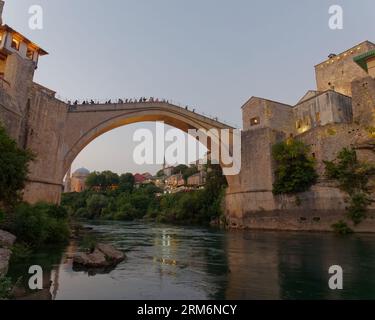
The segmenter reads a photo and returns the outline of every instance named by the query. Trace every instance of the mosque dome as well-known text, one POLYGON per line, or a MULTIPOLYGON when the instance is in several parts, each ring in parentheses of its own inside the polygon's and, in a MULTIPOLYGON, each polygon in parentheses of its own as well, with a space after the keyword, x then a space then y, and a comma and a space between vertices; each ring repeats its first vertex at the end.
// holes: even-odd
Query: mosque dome
POLYGON ((88 169, 84 168, 80 168, 78 169, 74 172, 72 176, 75 177, 85 177, 89 175, 90 173, 90 171, 88 169))

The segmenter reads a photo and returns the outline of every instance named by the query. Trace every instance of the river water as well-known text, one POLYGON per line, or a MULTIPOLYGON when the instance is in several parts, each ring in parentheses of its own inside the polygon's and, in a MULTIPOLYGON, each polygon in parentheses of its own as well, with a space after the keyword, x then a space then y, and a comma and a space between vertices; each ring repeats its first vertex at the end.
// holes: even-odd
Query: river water
POLYGON ((127 259, 113 270, 95 274, 73 270, 70 258, 76 249, 73 244, 62 250, 54 248, 46 248, 36 253, 29 259, 12 263, 8 274, 14 279, 20 279, 20 283, 27 284, 27 276, 29 265, 42 265, 44 272, 45 283, 51 280, 50 298, 55 299, 246 299, 375 299, 375 235, 367 234, 358 234, 342 237, 327 233, 306 233, 251 231, 227 231, 207 228, 174 226, 140 222, 105 222, 86 223, 86 226, 92 227, 98 238, 107 241, 126 253, 127 259), (329 275, 328 270, 331 265, 340 265, 343 269, 343 290, 335 291, 328 288, 329 275))

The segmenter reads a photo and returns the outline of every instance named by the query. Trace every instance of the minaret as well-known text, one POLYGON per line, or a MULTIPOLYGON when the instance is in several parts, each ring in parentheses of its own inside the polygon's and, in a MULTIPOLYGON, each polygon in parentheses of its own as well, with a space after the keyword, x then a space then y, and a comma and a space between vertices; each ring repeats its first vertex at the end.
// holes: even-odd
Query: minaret
POLYGON ((2 15, 5 2, 2 0, 0 0, 0 25, 3 25, 2 15))

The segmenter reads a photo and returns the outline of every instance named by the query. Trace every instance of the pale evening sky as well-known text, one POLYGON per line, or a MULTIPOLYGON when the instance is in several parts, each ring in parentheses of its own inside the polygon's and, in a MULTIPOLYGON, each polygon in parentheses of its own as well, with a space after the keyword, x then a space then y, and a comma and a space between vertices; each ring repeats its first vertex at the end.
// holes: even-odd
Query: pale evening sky
MULTIPOLYGON (((4 22, 20 31, 51 54, 41 58, 34 80, 56 91, 60 97, 73 98, 101 99, 148 96, 166 98, 193 106, 202 111, 238 125, 242 124, 240 107, 250 96, 259 96, 294 105, 307 90, 315 88, 314 65, 322 61, 332 52, 338 53, 365 40, 375 41, 375 0, 317 0, 313 1, 289 0, 280 1, 260 0, 81 0, 5 0, 4 22), (344 30, 330 30, 328 26, 328 8, 335 4, 341 5, 344 11, 344 30), (29 7, 35 4, 41 5, 44 11, 44 30, 32 30, 28 27, 29 7)), ((82 151, 73 164, 73 169, 83 166, 92 171, 109 169, 116 172, 155 172, 160 166, 137 166, 132 160, 132 134, 137 127, 153 127, 142 123, 116 129, 98 138, 82 151)))

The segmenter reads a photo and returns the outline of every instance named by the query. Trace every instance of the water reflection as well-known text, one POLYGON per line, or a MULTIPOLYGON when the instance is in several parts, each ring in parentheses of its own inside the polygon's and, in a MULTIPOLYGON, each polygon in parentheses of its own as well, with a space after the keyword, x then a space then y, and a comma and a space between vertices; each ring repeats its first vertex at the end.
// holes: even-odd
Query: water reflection
MULTIPOLYGON (((337 298, 354 299, 375 299, 375 235, 355 235, 347 237, 339 237, 326 233, 298 233, 233 231, 229 232, 212 229, 189 227, 176 227, 149 223, 100 222, 91 225, 99 238, 109 242, 127 253, 127 259, 112 270, 97 274, 72 269, 71 257, 76 250, 76 244, 72 244, 63 251, 50 248, 36 254, 28 261, 11 263, 10 275, 14 279, 26 274, 30 264, 41 264, 44 269, 44 281, 50 296, 43 298, 60 299, 251 299, 333 299, 337 298), (344 270, 344 291, 333 291, 328 289, 328 267, 335 264, 341 265, 344 270)), ((27 283, 27 278, 21 282, 24 287, 27 283)))

